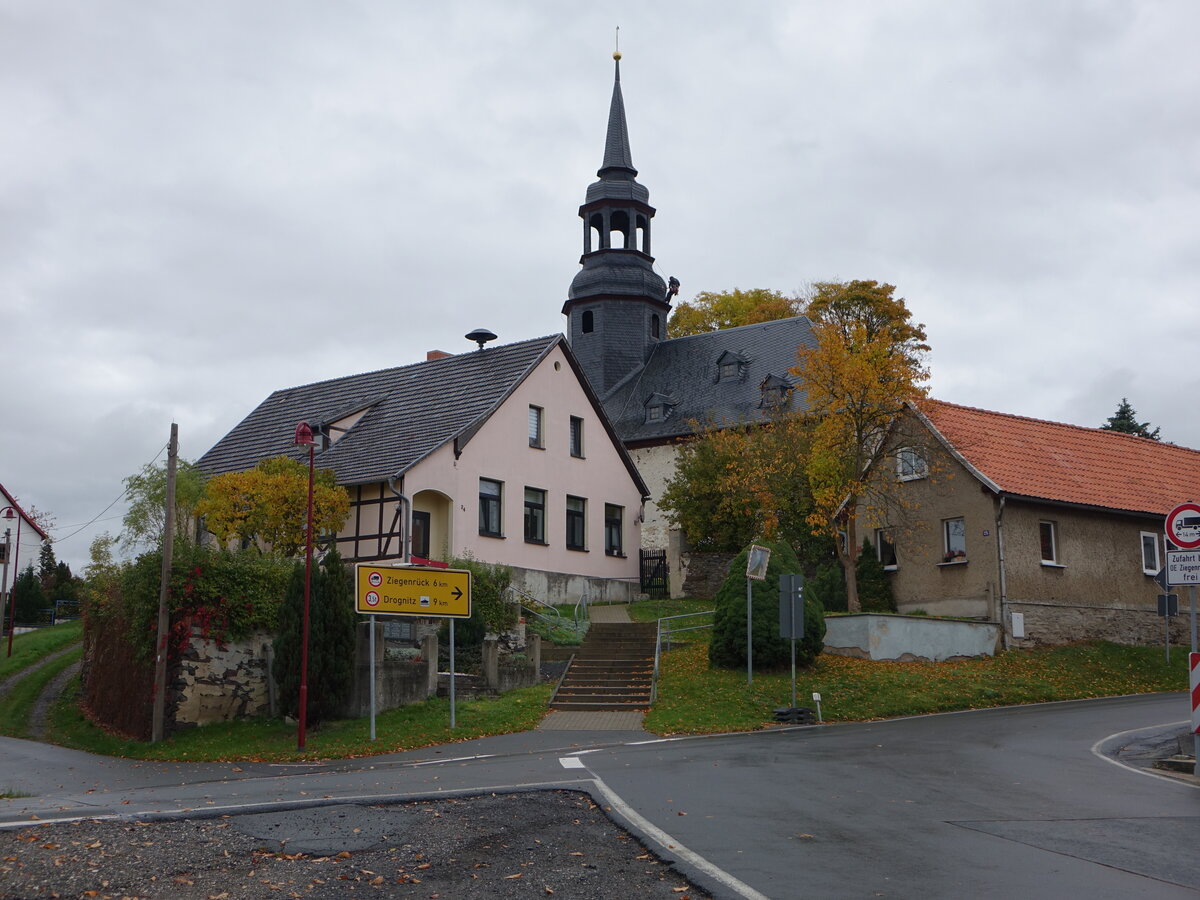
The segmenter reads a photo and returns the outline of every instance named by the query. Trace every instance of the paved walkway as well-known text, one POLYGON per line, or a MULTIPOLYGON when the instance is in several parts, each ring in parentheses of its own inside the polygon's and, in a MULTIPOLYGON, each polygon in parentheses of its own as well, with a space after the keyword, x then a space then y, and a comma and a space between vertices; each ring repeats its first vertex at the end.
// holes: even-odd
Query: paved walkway
MULTIPOLYGON (((537 731, 642 731, 644 712, 616 710, 612 711, 550 711, 537 727, 537 731)), ((606 604, 589 606, 589 618, 592 623, 631 623, 626 604, 606 604)))
POLYGON ((562 711, 556 710, 548 713, 537 727, 537 731, 643 731, 643 712, 619 710, 609 711, 562 711))
POLYGON ((606 604, 589 606, 589 617, 591 622, 600 623, 628 623, 633 621, 629 618, 626 604, 606 604))

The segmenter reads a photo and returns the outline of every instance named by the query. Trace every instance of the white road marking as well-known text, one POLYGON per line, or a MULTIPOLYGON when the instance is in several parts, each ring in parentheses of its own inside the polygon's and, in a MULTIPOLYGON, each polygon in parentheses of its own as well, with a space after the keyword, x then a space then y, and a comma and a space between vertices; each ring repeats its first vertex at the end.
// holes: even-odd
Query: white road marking
POLYGON ((660 844, 665 854, 676 855, 746 900, 770 900, 766 896, 718 867, 703 857, 687 848, 667 833, 650 822, 635 811, 627 804, 601 780, 597 778, 593 782, 597 791, 604 797, 605 802, 636 827, 647 837, 660 844))
MULTIPOLYGON (((1195 789, 1196 786, 1172 777, 1128 764, 1113 757, 1107 756, 1100 750, 1101 746, 1113 740, 1129 735, 1146 731, 1146 728, 1138 728, 1116 733, 1100 739, 1091 746, 1091 753, 1099 759, 1131 772, 1195 789)), ((1179 722, 1165 723, 1163 727, 1188 724, 1188 720, 1182 720, 1179 722)))
POLYGON ((575 768, 577 769, 581 769, 585 767, 583 761, 575 757, 562 757, 558 759, 562 767, 569 769, 575 768))

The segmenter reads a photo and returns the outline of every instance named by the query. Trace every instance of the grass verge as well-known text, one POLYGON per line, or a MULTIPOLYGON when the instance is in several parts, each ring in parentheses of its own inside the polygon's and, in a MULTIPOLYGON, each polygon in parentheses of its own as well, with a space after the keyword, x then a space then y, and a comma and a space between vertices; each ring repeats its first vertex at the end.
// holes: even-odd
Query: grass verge
MULTIPOLYGON (((811 693, 821 692, 823 720, 833 722, 860 721, 956 710, 1187 689, 1186 651, 1175 647, 1168 665, 1161 647, 1134 647, 1101 641, 1036 650, 1012 650, 993 657, 935 663, 870 661, 823 654, 812 668, 797 672, 797 704, 812 707, 811 693)), ((791 703, 791 671, 754 671, 754 685, 747 686, 745 670, 713 670, 708 668, 708 644, 697 642, 664 655, 656 705, 646 716, 644 728, 659 735, 756 730, 774 724, 773 710, 791 703)))
MULTIPOLYGON (((714 600, 697 600, 689 598, 679 598, 677 599, 656 599, 640 600, 628 605, 628 612, 631 619, 636 622, 655 621, 660 618, 681 615, 690 615, 714 610, 714 600)), ((698 616, 683 623, 687 625, 711 623, 711 617, 703 618, 698 616)))
MULTIPOLYGON (((13 636, 13 653, 12 657, 0 656, 0 680, 28 667, 47 655, 78 641, 82 640, 82 620, 73 621, 13 636)), ((7 637, 3 637, 4 646, 7 647, 7 637)))
POLYGON ((60 657, 18 680, 7 693, 0 709, 0 734, 16 737, 26 737, 29 717, 34 705, 49 682, 66 668, 81 659, 83 649, 81 644, 60 657))
POLYGON ((104 755, 163 761, 289 761, 363 757, 533 729, 545 713, 553 685, 543 684, 504 693, 497 697, 456 703, 456 729, 449 729, 449 700, 434 699, 378 714, 376 718, 377 741, 369 740, 369 719, 335 720, 307 730, 305 752, 296 751, 297 726, 278 719, 219 723, 182 731, 157 745, 139 742, 106 732, 81 714, 73 690, 66 691, 53 711, 50 739, 59 744, 104 755))

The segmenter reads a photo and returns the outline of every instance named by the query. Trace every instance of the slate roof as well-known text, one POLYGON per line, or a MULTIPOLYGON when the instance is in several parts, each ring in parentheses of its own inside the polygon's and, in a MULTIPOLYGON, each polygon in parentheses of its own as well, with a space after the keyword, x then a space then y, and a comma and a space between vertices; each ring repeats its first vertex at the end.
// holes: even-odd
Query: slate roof
POLYGON ((953 452, 990 488, 1013 495, 1130 512, 1164 515, 1179 502, 1196 497, 1200 482, 1200 451, 1108 430, 1051 422, 931 400, 922 405, 924 416, 953 452))
POLYGON ((604 199, 626 199, 648 204, 649 196, 648 189, 636 182, 637 169, 633 166, 620 79, 619 59, 615 64, 615 77, 607 128, 603 161, 597 173, 601 179, 588 187, 585 204, 604 199))
MULTIPOLYGON (((554 335, 403 366, 339 378, 275 391, 198 460, 197 466, 208 475, 249 469, 265 458, 282 455, 304 460, 304 450, 293 445, 294 426, 305 419, 316 429, 365 409, 365 413, 339 440, 315 456, 317 466, 334 470, 340 484, 373 483, 405 472, 441 446, 456 440, 461 449, 525 378, 555 347, 561 347, 599 412, 599 406, 562 335, 554 335)), ((647 493, 629 458, 625 461, 642 493, 647 493)))
MULTIPOLYGON (((816 345, 808 318, 802 316, 666 340, 655 345, 645 364, 615 386, 602 401, 618 435, 628 444, 658 444, 693 433, 692 422, 721 424, 762 421, 770 417, 771 410, 762 408, 762 382, 770 375, 793 384, 798 380, 787 371, 796 365, 797 348, 816 345), (733 381, 718 382, 718 360, 729 354, 744 361, 739 379, 733 381), (646 402, 656 394, 677 402, 663 420, 647 421, 646 402)), ((792 392, 790 409, 804 409, 807 405, 803 392, 797 389, 792 392)))

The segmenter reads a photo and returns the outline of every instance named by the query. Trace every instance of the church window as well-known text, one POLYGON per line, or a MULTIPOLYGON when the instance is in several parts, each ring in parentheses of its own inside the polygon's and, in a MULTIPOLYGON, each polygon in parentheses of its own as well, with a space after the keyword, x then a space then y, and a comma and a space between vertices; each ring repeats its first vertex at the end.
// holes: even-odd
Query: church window
POLYGON ((651 337, 658 340, 660 336, 660 318, 658 314, 653 314, 651 318, 651 337))
POLYGON ((592 310, 587 310, 582 313, 581 328, 582 333, 592 333, 594 329, 594 314, 592 310))

